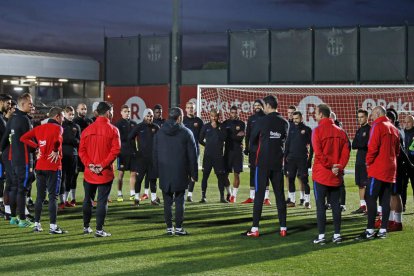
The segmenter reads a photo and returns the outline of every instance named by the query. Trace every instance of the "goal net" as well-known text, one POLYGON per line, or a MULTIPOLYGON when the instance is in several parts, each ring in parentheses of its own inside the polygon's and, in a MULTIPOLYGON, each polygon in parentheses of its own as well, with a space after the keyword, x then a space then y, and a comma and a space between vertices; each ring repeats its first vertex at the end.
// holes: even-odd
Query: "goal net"
MULTIPOLYGON (((370 115, 373 107, 380 105, 386 108, 394 108, 399 114, 399 119, 403 126, 404 119, 407 114, 414 114, 413 108, 414 102, 414 85, 293 85, 289 86, 283 85, 266 86, 254 85, 199 85, 197 91, 197 114, 205 122, 209 122, 209 111, 214 108, 220 112, 220 120, 222 121, 228 118, 230 114, 230 108, 234 105, 238 106, 240 110, 240 119, 246 122, 249 116, 253 114, 253 104, 256 99, 263 98, 268 95, 275 95, 278 99, 279 104, 278 110, 286 119, 288 106, 295 105, 299 111, 303 113, 303 120, 305 124, 313 129, 317 126, 314 116, 315 107, 319 104, 324 103, 328 104, 336 114, 338 119, 342 124, 350 139, 352 140, 358 127, 357 114, 357 109, 362 108, 367 109, 370 115)), ((354 169, 355 161, 355 152, 353 149, 347 168, 351 173, 354 169)))

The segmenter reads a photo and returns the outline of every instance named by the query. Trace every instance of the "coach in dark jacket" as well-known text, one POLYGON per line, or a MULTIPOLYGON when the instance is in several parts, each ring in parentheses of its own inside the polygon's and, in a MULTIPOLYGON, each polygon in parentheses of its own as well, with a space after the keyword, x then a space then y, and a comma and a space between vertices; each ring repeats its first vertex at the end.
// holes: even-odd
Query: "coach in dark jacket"
POLYGON ((193 181, 197 181, 198 175, 197 152, 196 146, 193 135, 190 130, 182 124, 183 116, 183 112, 180 108, 176 107, 170 110, 169 114, 169 118, 163 125, 160 130, 155 136, 153 150, 153 160, 155 170, 159 177, 159 181, 160 187, 163 193, 164 203, 164 216, 167 227, 167 235, 187 235, 187 233, 182 227, 184 212, 184 197, 190 177, 193 181), (173 201, 175 201, 176 208, 175 217, 176 227, 175 232, 172 223, 172 209, 173 201))

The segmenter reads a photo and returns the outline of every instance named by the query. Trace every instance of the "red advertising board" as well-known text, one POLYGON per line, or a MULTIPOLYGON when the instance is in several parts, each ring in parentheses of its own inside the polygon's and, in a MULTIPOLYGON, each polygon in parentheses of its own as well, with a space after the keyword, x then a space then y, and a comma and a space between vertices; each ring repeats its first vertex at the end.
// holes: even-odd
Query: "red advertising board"
POLYGON ((161 104, 163 108, 163 116, 165 119, 168 115, 169 99, 169 85, 164 85, 162 86, 144 86, 122 87, 117 87, 105 86, 104 99, 114 104, 114 117, 113 121, 115 122, 121 118, 120 111, 121 106, 125 104, 131 107, 131 119, 138 123, 142 121, 143 113, 146 108, 153 108, 157 104, 161 104))
POLYGON ((185 104, 189 101, 191 101, 195 103, 196 105, 197 99, 197 86, 193 86, 181 86, 180 89, 180 106, 184 111, 185 107, 185 104))

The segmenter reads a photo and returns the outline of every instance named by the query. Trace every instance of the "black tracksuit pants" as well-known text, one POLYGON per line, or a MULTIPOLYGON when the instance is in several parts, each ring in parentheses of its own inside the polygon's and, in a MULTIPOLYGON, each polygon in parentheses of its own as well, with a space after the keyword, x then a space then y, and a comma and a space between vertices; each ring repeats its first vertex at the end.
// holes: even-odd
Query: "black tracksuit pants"
POLYGON ((163 190, 164 210, 164 217, 167 228, 171 228, 173 227, 172 222, 172 208, 174 201, 175 203, 175 222, 176 228, 182 228, 182 226, 184 218, 185 200, 184 201, 185 190, 181 191, 171 192, 164 192, 163 190))
POLYGON ((284 191, 284 179, 282 169, 276 171, 272 170, 262 169, 256 166, 255 181, 255 186, 256 190, 255 194, 253 212, 253 227, 259 227, 259 222, 261 218, 263 203, 265 195, 266 187, 270 180, 275 194, 279 221, 280 227, 286 227, 286 207, 284 191))
POLYGON ((36 175, 37 196, 35 204, 35 222, 40 222, 40 219, 44 201, 46 196, 46 192, 48 193, 48 197, 49 201, 48 205, 50 224, 56 224, 57 216, 57 197, 58 197, 61 184, 61 179, 62 173, 60 170, 56 171, 42 170, 37 170, 36 175))
POLYGON ((84 227, 90 227, 90 222, 92 215, 92 203, 95 197, 97 190, 98 192, 96 211, 96 230, 102 230, 107 212, 108 204, 108 199, 111 189, 113 180, 107 183, 101 184, 91 184, 85 181, 84 182, 85 197, 83 203, 83 215, 84 227))
POLYGON ((12 182, 9 191, 9 195, 11 212, 11 216, 15 217, 18 211, 20 220, 25 220, 26 218, 25 211, 27 194, 31 184, 30 179, 30 174, 31 174, 29 165, 24 165, 20 166, 16 166, 12 167, 12 182))
POLYGON ((341 216, 340 201, 341 187, 336 187, 323 185, 314 181, 314 192, 317 209, 317 221, 319 234, 325 234, 326 224, 326 207, 325 205, 327 196, 330 195, 330 202, 332 210, 333 217, 334 223, 334 234, 340 234, 341 226, 341 216))
POLYGON ((68 192, 72 189, 76 189, 76 173, 78 165, 78 156, 76 155, 64 155, 62 159, 62 181, 60 194, 63 194, 65 191, 68 192))
POLYGON ((368 218, 367 229, 374 229, 377 212, 377 201, 379 197, 382 208, 382 219, 381 228, 387 229, 389 219, 390 209, 390 200, 391 196, 392 184, 378 180, 374 178, 370 178, 370 180, 366 188, 365 195, 367 206, 368 218))

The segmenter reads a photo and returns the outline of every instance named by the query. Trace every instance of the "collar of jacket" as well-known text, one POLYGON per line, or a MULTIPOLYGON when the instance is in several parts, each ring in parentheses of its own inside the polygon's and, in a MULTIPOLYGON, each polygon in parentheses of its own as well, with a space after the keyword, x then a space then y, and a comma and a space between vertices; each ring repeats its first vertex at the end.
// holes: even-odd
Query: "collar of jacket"
POLYGON ((49 119, 47 123, 51 123, 56 124, 60 126, 60 125, 57 121, 53 119, 49 119))
POLYGON ((320 120, 318 124, 319 125, 326 125, 331 124, 329 125, 335 124, 333 119, 329 118, 324 118, 320 120))
POLYGON ((96 122, 100 122, 109 123, 110 121, 107 117, 99 116, 98 116, 96 120, 96 122))
POLYGON ((382 122, 391 121, 385 116, 386 115, 382 116, 376 119, 373 123, 374 124, 376 124, 382 122))

